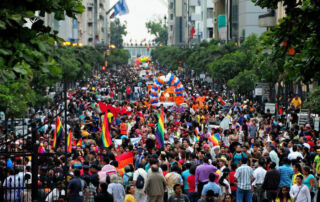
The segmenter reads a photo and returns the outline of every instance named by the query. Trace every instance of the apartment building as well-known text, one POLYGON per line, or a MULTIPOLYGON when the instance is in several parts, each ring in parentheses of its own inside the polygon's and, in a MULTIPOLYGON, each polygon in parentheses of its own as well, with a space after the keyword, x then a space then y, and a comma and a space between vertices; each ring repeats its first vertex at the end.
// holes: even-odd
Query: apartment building
POLYGON ((54 14, 47 14, 45 17, 45 25, 52 27, 53 30, 58 31, 58 36, 64 39, 64 40, 76 43, 81 43, 84 45, 92 45, 107 44, 109 43, 110 29, 110 23, 109 14, 107 17, 106 13, 110 7, 110 0, 83 0, 82 3, 85 7, 85 11, 81 14, 77 16, 77 19, 74 19, 67 17, 62 21, 58 21, 54 20, 54 14))

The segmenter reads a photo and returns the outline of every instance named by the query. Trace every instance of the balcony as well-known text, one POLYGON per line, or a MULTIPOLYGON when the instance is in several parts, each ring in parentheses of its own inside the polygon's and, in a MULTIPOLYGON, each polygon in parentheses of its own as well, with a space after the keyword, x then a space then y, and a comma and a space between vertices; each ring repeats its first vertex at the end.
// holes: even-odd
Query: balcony
POLYGON ((213 28, 213 18, 209 18, 208 20, 207 18, 207 28, 213 28))
POLYGON ((201 19, 201 15, 199 14, 192 14, 191 17, 191 21, 200 21, 201 19))
POLYGON ((271 10, 271 11, 265 14, 259 16, 258 22, 260 27, 271 27, 275 25, 276 23, 275 11, 273 10, 271 10))
POLYGON ((87 4, 87 8, 92 8, 94 4, 92 3, 94 2, 88 2, 87 4))
POLYGON ((214 3, 213 5, 213 0, 207 0, 207 8, 213 8, 214 6, 213 7, 214 3))
POLYGON ((199 6, 198 1, 199 0, 190 0, 189 5, 190 6, 199 6))

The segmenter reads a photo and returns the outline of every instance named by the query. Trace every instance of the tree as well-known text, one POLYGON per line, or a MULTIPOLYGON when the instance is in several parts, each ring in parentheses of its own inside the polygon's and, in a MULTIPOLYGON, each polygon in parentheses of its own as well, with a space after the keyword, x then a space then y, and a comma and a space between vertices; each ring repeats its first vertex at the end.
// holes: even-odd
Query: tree
POLYGON ((122 24, 119 19, 116 19, 111 23, 110 28, 111 32, 110 39, 110 43, 115 45, 117 49, 118 48, 123 48, 123 37, 127 35, 126 27, 126 23, 122 24))
POLYGON ((129 52, 127 51, 129 50, 121 49, 116 49, 112 50, 110 55, 107 59, 110 66, 119 65, 128 64, 128 61, 130 58, 131 57, 129 52))
POLYGON ((308 97, 308 100, 305 104, 304 102, 304 107, 307 108, 311 109, 314 113, 318 113, 319 115, 320 111, 320 87, 319 87, 317 88, 316 88, 310 93, 308 97))
POLYGON ((263 8, 276 9, 279 5, 284 4, 286 16, 282 19, 279 20, 279 24, 271 28, 271 29, 268 33, 273 41, 273 45, 276 49, 273 55, 273 60, 280 58, 286 58, 284 65, 284 70, 288 76, 293 81, 301 81, 305 83, 308 83, 313 80, 320 80, 320 74, 319 68, 320 64, 320 54, 318 50, 320 46, 320 33, 319 35, 320 26, 319 22, 320 18, 320 6, 319 1, 307 0, 293 1, 295 0, 253 0, 255 4, 263 8))
POLYGON ((229 87, 237 92, 244 94, 249 92, 253 90, 254 88, 254 84, 257 82, 258 78, 255 71, 252 69, 250 70, 246 70, 242 71, 233 78, 228 81, 227 84, 229 87))
POLYGON ((155 36, 155 38, 153 41, 157 44, 161 44, 166 45, 168 40, 168 29, 165 23, 163 23, 161 19, 157 19, 159 20, 151 21, 151 20, 145 23, 147 29, 150 34, 155 36))
POLYGON ((73 18, 84 10, 81 0, 74 0, 36 1, 24 0, 17 2, 8 0, 4 0, 0 2, 0 94, 0 98, 3 102, 0 103, 0 110, 5 112, 6 117, 18 117, 26 113, 29 105, 33 105, 43 98, 44 87, 52 85, 56 79, 60 78, 61 74, 61 70, 57 66, 56 61, 49 55, 48 48, 56 42, 61 41, 56 37, 56 33, 51 33, 51 29, 45 26, 43 19, 46 13, 54 13, 55 20, 62 20, 66 15, 73 18), (26 25, 28 19, 30 26, 26 25), (36 17, 36 11, 40 15, 36 17))

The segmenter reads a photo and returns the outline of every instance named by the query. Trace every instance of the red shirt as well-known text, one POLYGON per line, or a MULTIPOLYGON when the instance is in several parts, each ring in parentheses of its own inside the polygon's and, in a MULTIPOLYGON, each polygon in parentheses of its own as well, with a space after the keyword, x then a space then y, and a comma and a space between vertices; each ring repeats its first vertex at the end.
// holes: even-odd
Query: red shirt
POLYGON ((233 191, 237 190, 237 186, 235 184, 235 175, 236 171, 231 171, 230 174, 230 179, 229 177, 230 183, 231 187, 230 185, 231 191, 233 191))
POLYGON ((195 187, 195 175, 191 175, 187 178, 187 182, 189 183, 189 188, 188 192, 191 193, 196 192, 195 187))

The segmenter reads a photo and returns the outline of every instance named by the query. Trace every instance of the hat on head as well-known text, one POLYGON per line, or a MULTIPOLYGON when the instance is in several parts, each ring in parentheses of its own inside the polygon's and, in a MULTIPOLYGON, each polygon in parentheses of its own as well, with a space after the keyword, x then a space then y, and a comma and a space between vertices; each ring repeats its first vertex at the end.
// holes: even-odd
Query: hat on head
POLYGON ((210 148, 209 144, 205 144, 204 143, 203 148, 210 148))
POLYGON ((311 128, 311 125, 310 124, 306 124, 305 127, 307 128, 311 128))

